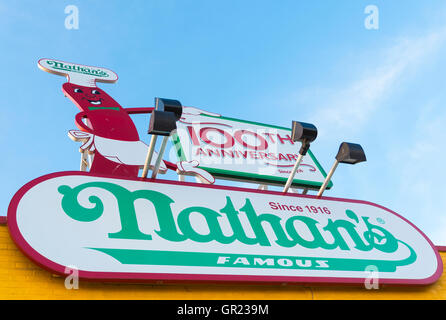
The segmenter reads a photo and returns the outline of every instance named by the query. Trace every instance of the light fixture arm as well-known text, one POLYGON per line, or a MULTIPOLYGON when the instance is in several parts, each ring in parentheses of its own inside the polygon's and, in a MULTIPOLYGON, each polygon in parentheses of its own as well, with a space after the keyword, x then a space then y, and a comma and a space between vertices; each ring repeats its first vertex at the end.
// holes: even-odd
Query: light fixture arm
POLYGON ((304 155, 300 153, 293 168, 289 176, 285 186, 283 190, 284 193, 288 192, 298 168, 302 160, 304 155))
POLYGON ((142 178, 146 178, 148 173, 149 168, 154 152, 157 139, 157 135, 153 134, 151 138, 151 140, 148 151, 147 156, 145 162, 144 168, 143 169, 142 178))
POLYGON ((151 178, 154 179, 155 179, 158 173, 161 162, 164 155, 164 154, 169 137, 170 136, 164 136, 162 142, 158 156, 158 157, 156 160, 155 166, 152 172, 152 174, 151 178))
POLYGON ((318 192, 317 197, 321 197, 326 188, 334 173, 339 163, 339 162, 336 158, 335 161, 333 165, 327 175, 323 183, 318 192))

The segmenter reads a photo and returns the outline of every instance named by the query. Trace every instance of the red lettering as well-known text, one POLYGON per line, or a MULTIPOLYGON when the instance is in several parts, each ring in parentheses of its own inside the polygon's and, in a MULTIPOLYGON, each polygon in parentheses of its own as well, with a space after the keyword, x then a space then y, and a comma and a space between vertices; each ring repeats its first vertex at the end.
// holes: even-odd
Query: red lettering
POLYGON ((234 140, 232 136, 228 133, 223 130, 218 128, 207 127, 205 128, 200 129, 200 136, 201 140, 210 145, 222 149, 232 147, 234 144, 234 140), (226 138, 226 142, 221 144, 216 143, 211 140, 208 137, 208 133, 211 131, 215 131, 221 134, 226 138))
POLYGON ((196 155, 206 155, 206 153, 201 149, 203 148, 198 148, 196 152, 196 155))
POLYGON ((218 157, 220 157, 220 154, 218 150, 217 149, 215 150, 211 149, 207 149, 208 155, 208 156, 212 157, 214 154, 218 157))
POLYGON ((288 162, 288 159, 281 153, 279 153, 279 161, 282 160, 287 160, 288 162))
POLYGON ((275 153, 268 153, 268 154, 267 158, 271 160, 277 160, 277 157, 273 154, 275 153))
POLYGON ((270 139, 272 143, 276 143, 275 142, 273 138, 273 134, 271 133, 263 133, 264 135, 270 139))
POLYGON ((244 147, 255 150, 266 150, 268 147, 268 143, 264 138, 257 134, 257 133, 246 130, 240 130, 235 132, 234 137, 238 143, 242 144, 244 147), (245 142, 242 137, 246 134, 249 135, 253 135, 260 143, 259 145, 255 146, 250 145, 245 142))
POLYGON ((242 151, 238 151, 241 156, 245 159, 247 158, 247 151, 243 151, 242 153, 242 151))
POLYGON ((281 137, 279 134, 276 134, 281 144, 284 144, 284 141, 289 141, 293 146, 294 144, 294 143, 291 138, 290 135, 286 135, 286 138, 281 137))
POLYGON ((259 159, 256 152, 252 151, 249 151, 249 153, 251 157, 251 158, 255 159, 259 159))
POLYGON ((237 153, 233 151, 228 151, 221 149, 223 150, 220 150, 222 158, 223 156, 224 158, 227 154, 228 156, 229 157, 234 158, 237 153))
POLYGON ((267 154, 263 152, 259 152, 258 154, 261 160, 262 159, 267 158, 268 160, 268 158, 267 154))
POLYGON ((195 146, 199 146, 200 144, 199 140, 198 139, 197 135, 193 127, 191 126, 187 126, 192 142, 195 146))

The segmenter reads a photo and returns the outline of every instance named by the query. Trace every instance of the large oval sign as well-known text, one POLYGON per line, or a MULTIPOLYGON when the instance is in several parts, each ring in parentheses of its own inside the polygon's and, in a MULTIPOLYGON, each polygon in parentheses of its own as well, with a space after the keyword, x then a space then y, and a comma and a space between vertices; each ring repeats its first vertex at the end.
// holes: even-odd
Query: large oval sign
POLYGON ((362 283, 370 276, 368 271, 373 270, 381 283, 427 284, 436 281, 442 273, 442 263, 438 253, 428 238, 410 222, 384 207, 368 202, 335 198, 307 196, 246 189, 157 180, 127 180, 76 172, 60 172, 41 177, 30 182, 20 189, 12 200, 8 212, 8 225, 13 239, 26 255, 40 265, 56 273, 63 274, 68 266, 78 268, 80 277, 92 279, 244 281, 265 282, 321 282, 362 283))

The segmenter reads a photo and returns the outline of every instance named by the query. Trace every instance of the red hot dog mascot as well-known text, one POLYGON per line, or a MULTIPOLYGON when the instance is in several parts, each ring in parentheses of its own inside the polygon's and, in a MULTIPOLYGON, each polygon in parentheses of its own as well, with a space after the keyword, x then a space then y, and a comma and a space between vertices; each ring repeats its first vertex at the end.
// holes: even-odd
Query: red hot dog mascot
MULTIPOLYGON (((137 130, 128 112, 135 113, 144 112, 144 108, 127 110, 123 108, 103 90, 96 86, 96 82, 115 83, 118 78, 117 74, 107 68, 93 67, 65 62, 52 59, 40 59, 38 63, 39 68, 47 72, 67 77, 68 82, 62 85, 63 93, 82 111, 76 115, 75 121, 76 125, 80 130, 69 130, 69 137, 76 141, 82 141, 81 152, 87 151, 94 156, 90 170, 91 173, 106 174, 129 177, 137 177, 139 169, 144 165, 144 161, 148 146, 140 140, 137 130)), ((167 171, 166 165, 162 161, 159 173, 163 173, 167 171)), ((156 157, 153 157, 153 166, 156 157)))

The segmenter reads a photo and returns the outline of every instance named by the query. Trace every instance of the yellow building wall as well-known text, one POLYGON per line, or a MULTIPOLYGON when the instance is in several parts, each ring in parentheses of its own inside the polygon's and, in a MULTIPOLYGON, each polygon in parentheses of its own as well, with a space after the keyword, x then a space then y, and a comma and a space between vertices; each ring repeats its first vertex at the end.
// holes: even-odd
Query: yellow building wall
MULTIPOLYGON (((3 223, 0 227, 0 299, 83 299, 87 300, 100 299, 151 299, 174 300, 202 299, 207 300, 249 300, 266 299, 271 300, 320 299, 446 299, 446 277, 445 273, 436 283, 428 286, 406 287, 397 287, 389 285, 379 285, 379 290, 368 290, 363 286, 348 286, 332 285, 328 286, 316 285, 257 285, 193 284, 130 284, 106 282, 79 281, 79 289, 73 289, 69 290, 65 288, 65 278, 53 275, 49 272, 39 267, 21 253, 10 237, 7 226, 3 223)), ((446 266, 446 252, 441 252, 441 256, 446 266)))

